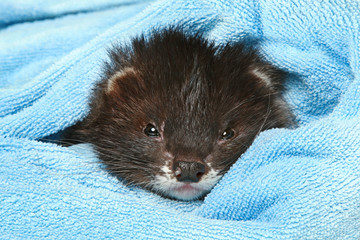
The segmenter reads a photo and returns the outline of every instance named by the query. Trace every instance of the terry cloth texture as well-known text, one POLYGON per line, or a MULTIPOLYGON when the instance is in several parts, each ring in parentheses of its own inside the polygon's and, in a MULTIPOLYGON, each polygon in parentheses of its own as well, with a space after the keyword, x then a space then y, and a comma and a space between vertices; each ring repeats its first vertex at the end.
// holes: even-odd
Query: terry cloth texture
POLYGON ((355 0, 327 0, 233 1, 225 0, 183 1, 167 0, 154 2, 117 0, 93 1, 34 1, 8 0, 0 3, 0 239, 36 239, 40 238, 59 239, 235 239, 360 239, 360 25, 360 3, 355 0), (294 110, 299 126, 295 129, 275 129, 263 132, 203 201, 187 202, 169 200, 135 187, 127 187, 105 171, 86 144, 65 148, 39 139, 59 132, 85 116, 88 111, 87 103, 92 86, 98 80, 107 47, 116 42, 127 42, 129 38, 157 27, 179 23, 201 33, 218 44, 240 40, 257 40, 259 49, 265 58, 291 74, 287 82, 286 98, 294 110))

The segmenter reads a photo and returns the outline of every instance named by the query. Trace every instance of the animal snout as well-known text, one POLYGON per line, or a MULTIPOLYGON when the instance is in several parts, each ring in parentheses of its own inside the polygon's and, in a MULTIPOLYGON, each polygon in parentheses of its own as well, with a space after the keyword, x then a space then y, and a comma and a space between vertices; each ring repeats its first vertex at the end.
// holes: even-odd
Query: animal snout
POLYGON ((179 182, 198 182, 205 172, 205 165, 201 163, 197 162, 176 161, 174 164, 173 169, 175 176, 179 182))

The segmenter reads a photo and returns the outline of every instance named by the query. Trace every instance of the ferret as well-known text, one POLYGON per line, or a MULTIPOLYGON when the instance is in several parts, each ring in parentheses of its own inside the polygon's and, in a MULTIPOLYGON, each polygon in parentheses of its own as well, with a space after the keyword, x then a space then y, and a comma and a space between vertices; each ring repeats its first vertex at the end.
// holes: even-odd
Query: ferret
POLYGON ((105 63, 103 76, 94 89, 90 104, 90 112, 86 118, 71 128, 67 138, 92 144, 99 158, 110 172, 128 184, 139 186, 165 197, 181 200, 191 200, 202 199, 252 143, 259 132, 272 128, 281 128, 293 126, 294 118, 289 106, 284 100, 282 94, 286 73, 264 60, 256 50, 240 42, 217 46, 200 34, 191 34, 179 28, 171 27, 165 29, 152 31, 150 35, 142 35, 132 38, 131 43, 124 46, 118 45, 109 50, 109 60, 105 63))

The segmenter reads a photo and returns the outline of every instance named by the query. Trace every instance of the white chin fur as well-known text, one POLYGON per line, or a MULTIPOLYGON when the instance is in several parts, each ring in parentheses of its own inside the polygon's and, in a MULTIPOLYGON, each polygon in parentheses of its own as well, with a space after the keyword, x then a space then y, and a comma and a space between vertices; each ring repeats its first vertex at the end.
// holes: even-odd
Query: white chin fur
POLYGON ((200 181, 196 183, 180 182, 176 179, 172 172, 167 166, 163 166, 161 170, 165 173, 162 175, 157 175, 151 183, 153 189, 161 194, 177 199, 187 201, 191 200, 195 200, 201 197, 205 194, 209 192, 219 180, 222 177, 217 173, 219 172, 212 169, 206 174, 201 177, 200 181))

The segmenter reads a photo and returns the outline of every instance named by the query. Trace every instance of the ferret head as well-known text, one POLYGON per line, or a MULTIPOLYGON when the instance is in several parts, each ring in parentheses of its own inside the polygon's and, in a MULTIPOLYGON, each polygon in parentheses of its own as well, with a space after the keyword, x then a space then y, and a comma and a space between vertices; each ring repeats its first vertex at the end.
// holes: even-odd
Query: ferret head
POLYGON ((230 167, 249 146, 260 131, 271 128, 290 126, 292 116, 280 94, 284 74, 269 64, 262 61, 254 51, 247 49, 241 44, 228 45, 224 47, 216 47, 199 36, 190 36, 179 30, 168 29, 163 31, 154 32, 149 38, 141 37, 135 38, 130 47, 116 47, 110 51, 110 60, 106 66, 105 77, 96 87, 89 116, 84 120, 79 131, 86 141, 91 142, 110 171, 130 184, 135 184, 167 197, 183 200, 199 199, 209 192, 230 167))

